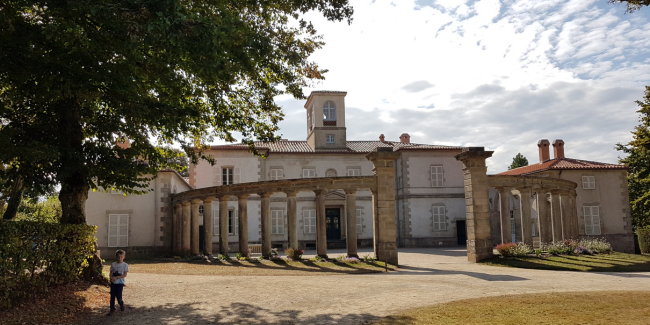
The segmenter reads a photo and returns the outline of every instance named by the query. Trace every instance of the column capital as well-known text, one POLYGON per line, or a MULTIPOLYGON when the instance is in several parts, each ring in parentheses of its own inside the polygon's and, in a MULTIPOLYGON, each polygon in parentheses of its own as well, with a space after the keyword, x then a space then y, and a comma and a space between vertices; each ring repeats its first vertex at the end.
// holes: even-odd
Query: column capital
POLYGON ((218 200, 221 201, 226 201, 231 197, 233 196, 231 195, 222 195, 218 197, 218 200))
POLYGON ((241 194, 237 195, 237 196, 239 200, 248 199, 248 197, 252 194, 241 194))
POLYGON ((182 206, 182 204, 180 203, 175 203, 174 206, 176 208, 181 208, 182 206))
POLYGON ((217 199, 214 197, 206 197, 208 198, 204 198, 203 201, 205 203, 209 203, 217 199))
POLYGON ((312 191, 317 195, 322 195, 326 193, 328 191, 324 189, 317 189, 312 191))
POLYGON ((344 192, 349 195, 350 194, 356 194, 357 190, 358 189, 354 189, 348 188, 343 190, 345 191, 344 192))
POLYGON ((288 196, 286 197, 294 197, 300 192, 296 190, 289 190, 291 191, 287 191, 283 192, 288 196))
POLYGON ((530 194, 532 191, 532 189, 528 187, 525 187, 521 188, 517 188, 522 195, 525 193, 528 193, 530 196, 530 194))
POLYGON ((191 204, 191 202, 189 201, 184 201, 180 204, 182 204, 182 206, 190 206, 191 204))
POLYGON ((270 196, 274 193, 272 192, 259 192, 261 193, 256 193, 262 198, 270 198, 270 196))
POLYGON ((501 186, 499 187, 495 187, 495 189, 501 193, 510 192, 513 187, 509 186, 501 186))
POLYGON ((202 200, 198 199, 193 199, 191 202, 191 204, 198 204, 202 203, 202 200))

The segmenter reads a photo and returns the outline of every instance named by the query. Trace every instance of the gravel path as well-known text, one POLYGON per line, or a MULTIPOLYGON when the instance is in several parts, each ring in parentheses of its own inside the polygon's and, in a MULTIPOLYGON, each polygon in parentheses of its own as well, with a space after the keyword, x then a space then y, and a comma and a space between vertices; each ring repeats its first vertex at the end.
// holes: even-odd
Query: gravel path
POLYGON ((532 270, 486 266, 466 262, 466 252, 462 249, 402 249, 400 253, 400 270, 386 274, 320 276, 220 276, 141 274, 129 273, 123 299, 129 308, 124 312, 111 317, 104 316, 107 310, 98 311, 88 322, 94 324, 212 324, 217 323, 254 324, 362 324, 405 309, 462 299, 513 294, 572 291, 627 290, 650 290, 650 273, 596 273, 532 270))

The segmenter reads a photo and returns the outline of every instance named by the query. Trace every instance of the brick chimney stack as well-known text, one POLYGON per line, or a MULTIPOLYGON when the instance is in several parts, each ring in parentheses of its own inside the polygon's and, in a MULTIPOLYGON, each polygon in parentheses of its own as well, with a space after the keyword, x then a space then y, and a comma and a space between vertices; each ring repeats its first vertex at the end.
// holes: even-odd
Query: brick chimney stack
POLYGON ((380 134, 379 139, 381 142, 385 142, 385 138, 384 134, 380 134))
POLYGON ((555 139, 552 144, 554 149, 554 158, 556 159, 565 157, 564 150, 564 141, 560 139, 555 139))
POLYGON ((550 143, 547 139, 542 139, 538 141, 539 155, 540 162, 543 162, 550 159, 549 147, 550 143))
POLYGON ((398 138, 400 138, 400 142, 406 144, 410 144, 410 135, 408 133, 404 133, 398 138))

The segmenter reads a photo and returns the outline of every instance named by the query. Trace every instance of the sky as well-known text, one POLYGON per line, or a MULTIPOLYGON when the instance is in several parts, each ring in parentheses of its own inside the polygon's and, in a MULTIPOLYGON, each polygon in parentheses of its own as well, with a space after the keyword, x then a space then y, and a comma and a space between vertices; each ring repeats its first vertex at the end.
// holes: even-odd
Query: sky
MULTIPOLYGON (((484 147, 495 152, 488 161, 488 174, 506 171, 516 153, 522 153, 531 164, 539 162, 537 143, 539 139, 564 139, 566 157, 616 164, 621 153, 614 149, 615 143, 631 141, 631 132, 638 121, 636 100, 642 100, 645 85, 650 85, 650 6, 629 15, 623 5, 608 4, 606 0, 465 0, 351 0, 354 11, 352 24, 328 22, 314 13, 307 15, 327 44, 310 58, 328 71, 323 82, 302 91, 307 95, 313 90, 345 90, 347 140, 376 140, 383 133, 387 140, 398 141, 401 133, 409 133, 413 143, 484 147)), ((280 124, 282 139, 306 140, 306 115, 303 101, 280 95, 275 101, 284 108, 285 118, 280 124)))

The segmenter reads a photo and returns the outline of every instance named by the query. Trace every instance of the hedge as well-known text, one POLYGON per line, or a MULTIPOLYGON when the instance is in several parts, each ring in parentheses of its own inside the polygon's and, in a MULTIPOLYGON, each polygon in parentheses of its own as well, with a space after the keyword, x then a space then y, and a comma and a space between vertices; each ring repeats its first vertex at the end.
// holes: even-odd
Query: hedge
POLYGON ((76 280, 87 263, 87 259, 93 255, 95 250, 94 245, 96 227, 87 225, 65 225, 53 223, 41 223, 25 221, 0 221, 0 291, 0 308, 7 308, 19 300, 31 297, 37 293, 47 291, 48 286, 70 282, 76 280))
POLYGON ((638 237, 638 242, 641 253, 646 254, 650 254, 650 228, 646 227, 644 228, 638 229, 637 228, 636 233, 638 237))

